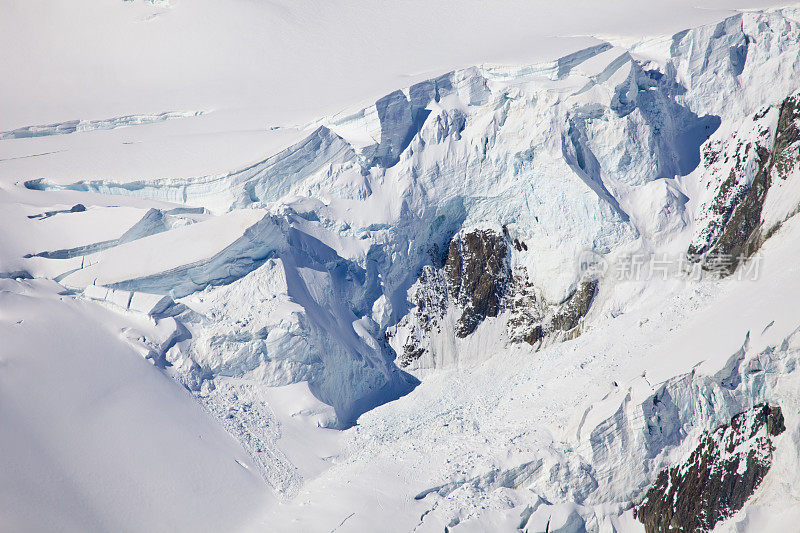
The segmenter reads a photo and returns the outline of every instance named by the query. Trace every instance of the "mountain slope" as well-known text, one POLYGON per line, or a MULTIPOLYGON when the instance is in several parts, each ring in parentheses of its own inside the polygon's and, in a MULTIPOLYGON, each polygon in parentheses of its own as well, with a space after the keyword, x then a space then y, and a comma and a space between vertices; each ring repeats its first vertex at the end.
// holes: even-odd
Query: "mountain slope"
MULTIPOLYGON (((717 23, 635 42, 610 37, 550 62, 508 66, 487 64, 438 75, 298 128, 251 165, 181 177, 16 176, 2 187, 0 221, 21 231, 2 234, 2 276, 10 303, 7 328, 25 309, 20 294, 35 290, 44 319, 37 330, 22 330, 9 352, 12 363, 50 322, 59 326, 64 355, 79 358, 44 375, 78 372, 99 352, 139 354, 153 363, 118 372, 147 375, 122 411, 177 405, 143 433, 146 442, 174 417, 195 420, 173 428, 171 451, 199 427, 216 433, 216 444, 190 449, 194 461, 218 465, 168 492, 227 479, 217 523, 198 513, 196 527, 250 524, 251 513, 260 513, 263 528, 318 530, 340 529, 585 531, 661 529, 648 513, 667 475, 689 485, 693 450, 719 428, 740 427, 737 416, 763 404, 782 411, 787 428, 762 448, 775 453, 742 476, 752 482, 703 525, 758 523, 760 509, 796 504, 795 488, 780 494, 777 473, 796 475, 796 331, 796 213, 800 204, 800 123, 797 108, 800 73, 800 13, 796 8, 738 13, 717 23), (95 348, 69 332, 98 330, 95 348), (143 394, 154 382, 165 388, 162 398, 143 394), (281 503, 266 497, 259 475, 281 503)), ((89 483, 88 508, 75 522, 114 528, 126 509, 112 507, 124 496, 102 495, 89 483)), ((17 381, 8 375, 10 406, 36 381, 32 370, 17 381)), ((50 462, 83 469, 79 441, 50 462)), ((94 132, 71 132, 71 125, 41 130, 67 137, 106 132, 103 121, 94 132)), ((38 141, 26 128, 0 142, 38 141)), ((195 502, 191 497, 175 512, 176 528, 195 502)), ((60 411, 47 400, 37 408, 44 418, 60 411)), ((97 430, 88 411, 81 439, 97 430)), ((145 477, 131 482, 138 489, 160 479, 145 477)), ((116 389, 98 377, 85 386, 116 389)), ((117 442, 96 441, 99 455, 117 442)), ((49 341, 40 351, 62 353, 49 341)))

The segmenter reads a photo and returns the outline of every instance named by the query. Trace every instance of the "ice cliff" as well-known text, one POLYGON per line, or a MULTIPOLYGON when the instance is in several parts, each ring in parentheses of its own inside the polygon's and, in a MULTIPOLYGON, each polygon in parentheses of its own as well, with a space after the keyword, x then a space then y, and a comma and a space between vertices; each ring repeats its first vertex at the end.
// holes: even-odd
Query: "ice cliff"
MULTIPOLYGON (((247 167, 224 174, 174 179, 147 179, 122 183, 98 180, 62 185, 44 178, 27 182, 28 189, 81 191, 146 198, 206 209, 187 212, 152 211, 119 238, 82 247, 32 251, 28 270, 53 276, 69 288, 101 301, 120 295, 156 302, 144 312, 174 321, 176 331, 154 356, 198 396, 213 394, 218 378, 242 379, 256 388, 307 381, 313 395, 336 409, 335 427, 350 427, 364 412, 410 392, 429 371, 481 362, 510 346, 526 345, 532 350, 577 337, 599 318, 635 301, 638 292, 619 289, 617 279, 592 267, 632 254, 672 253, 706 265, 716 253, 736 256, 724 273, 734 272, 800 205, 798 90, 800 86, 800 13, 788 10, 740 13, 717 24, 631 45, 606 42, 545 64, 518 66, 487 65, 454 71, 388 94, 373 103, 315 121, 305 139, 247 167)), ((558 531, 597 531, 604 521, 599 505, 623 506, 643 496, 652 482, 664 486, 672 454, 703 432, 732 423, 759 402, 781 402, 775 381, 795 371, 796 334, 766 353, 743 352, 724 376, 677 375, 640 398, 634 385, 612 398, 609 417, 586 413, 575 437, 556 454, 470 480, 475 490, 529 486, 543 498, 524 502, 528 510, 519 527, 535 532, 556 499, 571 501, 558 531)), ((418 497, 449 496, 463 484, 434 487, 418 497)), ((639 513, 651 524, 647 502, 639 513)))

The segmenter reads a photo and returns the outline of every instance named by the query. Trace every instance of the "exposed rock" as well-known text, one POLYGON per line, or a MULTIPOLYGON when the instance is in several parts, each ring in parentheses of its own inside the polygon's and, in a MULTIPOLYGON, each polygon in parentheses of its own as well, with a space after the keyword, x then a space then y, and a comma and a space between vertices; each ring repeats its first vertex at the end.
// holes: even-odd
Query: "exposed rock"
MULTIPOLYGON (((761 212, 766 195, 770 185, 769 166, 769 151, 759 147, 757 151, 759 168, 752 183, 738 196, 734 207, 718 239, 709 252, 710 257, 723 257, 730 258, 727 265, 729 272, 733 272, 741 259, 751 256, 760 247, 761 212)), ((735 181, 734 171, 723 186, 722 190, 727 190, 735 181)))
POLYGON ((734 148, 723 155, 722 149, 713 145, 708 145, 703 153, 708 168, 724 165, 733 160, 728 176, 719 186, 716 195, 708 208, 710 220, 688 249, 688 255, 698 260, 703 259, 704 268, 726 274, 734 272, 740 263, 755 253, 772 232, 772 228, 763 228, 762 211, 773 178, 787 179, 789 172, 800 159, 797 144, 800 134, 800 96, 794 95, 785 99, 781 104, 774 130, 761 122, 769 122, 768 109, 755 114, 753 118, 757 132, 754 143, 734 139, 734 148))
POLYGON ((511 278, 507 258, 508 249, 503 237, 490 230, 476 230, 452 241, 450 245, 447 259, 444 268, 446 274, 449 293, 464 309, 457 326, 456 335, 463 338, 472 333, 486 317, 494 317, 498 315, 507 282, 511 278))
POLYGON ((424 355, 429 348, 431 334, 442 332, 441 322, 450 307, 459 314, 454 330, 456 337, 463 338, 471 334, 486 317, 496 317, 502 309, 510 277, 510 271, 507 256, 509 252, 505 237, 492 230, 484 229, 457 236, 450 242, 443 263, 426 266, 422 268, 418 281, 409 293, 413 308, 398 326, 407 332, 399 350, 398 364, 405 368, 424 355))
POLYGON ((512 275, 509 258, 510 254, 526 250, 518 239, 513 239, 504 227, 502 234, 488 229, 473 231, 453 238, 448 248, 447 255, 441 268, 429 265, 422 268, 417 284, 408 292, 414 308, 398 325, 398 330, 403 332, 395 348, 399 352, 398 365, 407 367, 431 350, 431 339, 452 327, 442 325, 447 313, 455 312, 454 336, 460 338, 468 337, 488 317, 496 317, 506 311, 508 340, 513 343, 527 343, 537 348, 549 337, 560 341, 580 335, 578 326, 592 304, 598 285, 597 280, 587 280, 580 283, 567 299, 558 303, 548 303, 531 282, 524 267, 516 268, 512 275))
POLYGON ((508 325, 508 332, 510 341, 515 343, 526 342, 532 346, 539 342, 544 336, 542 325, 544 314, 544 308, 541 298, 537 296, 535 288, 528 278, 527 273, 524 269, 520 269, 513 277, 507 300, 507 305, 510 310, 508 325))
POLYGON ((709 531, 719 522, 729 517, 742 507, 760 484, 771 467, 774 447, 771 439, 786 430, 780 407, 761 404, 733 417, 730 423, 704 434, 697 447, 684 463, 662 471, 642 502, 634 510, 634 516, 644 524, 647 533, 695 532, 709 531))
POLYGON ((782 104, 777 126, 773 155, 773 163, 779 178, 786 179, 789 172, 800 160, 797 149, 794 145, 800 140, 800 95, 795 95, 786 99, 782 104))
POLYGON ((544 333, 541 325, 535 325, 527 332, 523 338, 524 341, 531 345, 533 345, 544 337, 544 333))
POLYGON ((563 331, 569 331, 575 328, 579 323, 582 317, 586 315, 596 294, 598 283, 596 280, 587 280, 581 282, 578 287, 560 307, 553 317, 550 323, 553 329, 563 331))
POLYGON ((448 301, 447 282, 442 270, 428 265, 423 268, 419 278, 419 282, 416 290, 412 292, 412 301, 415 307, 413 313, 414 321, 417 326, 407 338, 398 361, 400 367, 406 367, 418 359, 425 353, 427 346, 421 339, 431 333, 434 328, 440 332, 439 320, 444 315, 448 301))
POLYGON ((509 337, 512 342, 526 342, 533 346, 548 337, 557 336, 561 340, 577 337, 580 333, 577 327, 590 308, 597 291, 598 284, 596 280, 583 280, 569 297, 559 304, 547 304, 541 297, 537 297, 535 289, 524 274, 515 275, 508 305, 511 311, 509 322, 509 337))

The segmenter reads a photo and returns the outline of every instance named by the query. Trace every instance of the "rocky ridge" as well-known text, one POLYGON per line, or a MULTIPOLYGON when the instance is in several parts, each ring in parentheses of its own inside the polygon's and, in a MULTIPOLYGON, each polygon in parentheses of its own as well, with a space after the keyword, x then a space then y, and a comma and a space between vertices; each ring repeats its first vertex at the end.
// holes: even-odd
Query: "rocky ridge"
POLYGON ((800 163, 800 95, 796 94, 786 98, 777 106, 765 108, 754 114, 751 121, 745 120, 741 130, 733 135, 732 140, 724 144, 720 141, 709 143, 703 150, 704 167, 709 176, 718 176, 727 171, 727 177, 718 181, 707 181, 707 185, 717 188, 713 200, 703 208, 705 225, 700 225, 697 234, 688 249, 689 256, 702 261, 706 267, 722 262, 728 273, 735 271, 739 264, 755 253, 761 245, 785 218, 794 214, 793 210, 770 222, 763 219, 762 212, 772 183, 786 182, 800 163))
POLYGON ((455 320, 452 342, 469 337, 486 319, 495 319, 505 324, 507 340, 512 343, 524 342, 537 348, 547 341, 565 340, 579 336, 582 319, 589 311, 599 286, 599 280, 591 278, 582 279, 563 301, 548 302, 542 293, 531 282, 523 266, 512 270, 513 255, 523 252, 527 247, 517 239, 510 239, 507 228, 500 232, 489 230, 477 230, 455 236, 449 245, 446 260, 439 269, 429 264, 423 268, 416 284, 410 291, 413 307, 398 325, 389 332, 388 337, 393 346, 399 346, 399 365, 407 368, 427 354, 435 366, 438 354, 432 352, 431 335, 448 335, 450 321, 455 320), (398 337, 403 339, 402 344, 398 344, 398 337))
POLYGON ((703 434, 698 445, 685 462, 662 471, 642 502, 634 509, 634 516, 644 524, 647 533, 703 532, 712 530, 717 523, 727 518, 740 509, 759 486, 772 465, 773 439, 785 431, 784 419, 780 407, 761 404, 734 416, 729 423, 703 434))

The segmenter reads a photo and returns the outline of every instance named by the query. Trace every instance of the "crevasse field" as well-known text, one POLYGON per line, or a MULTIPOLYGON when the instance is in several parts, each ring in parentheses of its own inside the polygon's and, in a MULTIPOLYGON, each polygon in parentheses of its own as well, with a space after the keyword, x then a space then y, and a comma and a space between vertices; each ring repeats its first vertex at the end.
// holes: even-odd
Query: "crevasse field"
POLYGON ((520 1, 108 0, 0 0, 0 285, 0 531, 498 532, 561 533, 800 532, 800 148, 800 6, 767 1, 565 2, 520 1))

